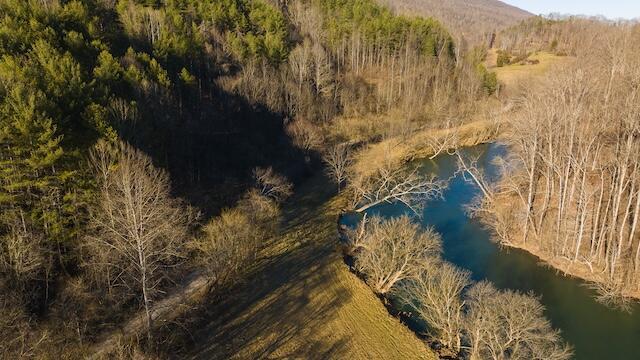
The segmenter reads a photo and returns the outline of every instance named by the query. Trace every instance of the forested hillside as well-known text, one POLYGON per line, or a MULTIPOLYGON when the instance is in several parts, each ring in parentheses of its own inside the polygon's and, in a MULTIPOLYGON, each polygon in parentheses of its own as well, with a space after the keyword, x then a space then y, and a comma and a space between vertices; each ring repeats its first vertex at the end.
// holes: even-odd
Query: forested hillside
POLYGON ((469 111, 495 89, 495 83, 474 54, 461 56, 447 30, 435 19, 399 17, 370 0, 325 1, 303 0, 275 3, 264 0, 0 0, 0 290, 0 349, 5 357, 84 356, 95 340, 141 309, 147 314, 143 349, 154 349, 152 306, 194 271, 208 273, 213 293, 240 279, 265 239, 278 231, 279 205, 292 193, 292 185, 319 166, 319 153, 337 143, 358 143, 406 133, 469 111), (371 121, 393 113, 392 123, 371 121))
MULTIPOLYGON (((532 17, 516 25, 505 29, 497 36, 496 47, 500 48, 513 53, 524 54, 536 51, 549 51, 560 55, 579 56, 593 50, 599 46, 598 42, 607 37, 612 28, 617 29, 616 24, 583 17, 561 17, 557 18, 551 17, 532 17)), ((632 23, 620 23, 621 27, 634 25, 632 23)))
POLYGON ((433 0, 380 0, 382 4, 386 4, 396 11, 402 14, 413 15, 432 16, 438 19, 459 38, 464 38, 473 45, 488 45, 491 40, 491 34, 514 25, 523 20, 533 16, 531 13, 497 0, 449 0, 445 1, 433 0))

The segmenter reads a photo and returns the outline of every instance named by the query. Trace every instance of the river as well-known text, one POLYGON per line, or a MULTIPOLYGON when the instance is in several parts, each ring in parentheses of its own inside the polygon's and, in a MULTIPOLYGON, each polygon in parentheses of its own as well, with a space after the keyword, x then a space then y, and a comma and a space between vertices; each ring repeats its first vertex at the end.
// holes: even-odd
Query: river
MULTIPOLYGON (((640 306, 634 306, 631 313, 609 308, 595 301, 593 292, 581 280, 563 276, 547 266, 541 266, 537 258, 522 250, 501 248, 491 241, 490 232, 477 222, 466 215, 465 208, 480 192, 473 183, 465 180, 459 173, 450 183, 443 200, 429 202, 420 221, 425 227, 433 226, 443 237, 444 258, 460 267, 471 271, 473 280, 489 280, 499 288, 530 292, 539 297, 554 328, 561 330, 562 337, 574 347, 576 360, 640 360, 640 306)), ((442 178, 448 178, 456 173, 456 157, 444 154, 432 160, 419 160, 406 166, 419 166, 424 173, 435 173, 442 178)), ((471 147, 464 150, 479 157, 478 166, 494 179, 497 171, 492 160, 505 154, 505 147, 495 144, 471 147)), ((400 204, 386 204, 370 209, 369 213, 392 217, 408 212, 407 208, 400 204)))

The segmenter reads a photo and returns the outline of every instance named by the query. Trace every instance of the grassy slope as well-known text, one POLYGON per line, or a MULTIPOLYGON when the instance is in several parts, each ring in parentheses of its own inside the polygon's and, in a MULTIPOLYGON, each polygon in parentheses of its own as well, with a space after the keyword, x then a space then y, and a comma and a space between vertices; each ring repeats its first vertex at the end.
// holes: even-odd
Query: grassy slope
POLYGON ((502 84, 508 89, 512 89, 523 83, 529 82, 534 78, 540 77, 550 70, 550 68, 556 65, 566 63, 573 59, 570 57, 562 57, 546 52, 539 52, 534 54, 529 57, 530 60, 538 60, 540 64, 530 65, 524 65, 514 64, 502 67, 495 67, 497 56, 493 49, 487 57, 487 66, 493 71, 495 71, 501 84, 502 84))
POLYGON ((234 291, 232 295, 213 309, 210 324, 196 334, 197 344, 201 344, 189 356, 196 359, 262 358, 435 359, 435 355, 410 331, 388 313, 380 301, 362 281, 348 271, 337 249, 337 217, 343 202, 340 198, 332 197, 333 186, 318 176, 299 187, 294 197, 286 207, 284 235, 267 245, 263 260, 253 278, 234 291))

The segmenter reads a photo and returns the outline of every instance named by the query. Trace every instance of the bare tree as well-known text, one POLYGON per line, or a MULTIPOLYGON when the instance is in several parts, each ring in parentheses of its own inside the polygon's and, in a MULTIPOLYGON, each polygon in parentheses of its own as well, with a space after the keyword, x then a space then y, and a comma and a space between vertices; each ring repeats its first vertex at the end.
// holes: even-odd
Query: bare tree
POLYGON ((355 198, 361 205, 355 209, 356 212, 363 212, 372 207, 384 203, 389 203, 400 202, 407 206, 410 210, 419 215, 424 207, 426 201, 436 198, 442 197, 443 192, 447 186, 447 181, 438 180, 434 175, 430 176, 421 174, 418 168, 407 172, 406 170, 399 168, 393 168, 391 164, 380 168, 374 175, 367 177, 358 177, 352 180, 350 184, 355 198))
POLYGON ((36 357, 37 351, 43 341, 47 339, 48 335, 46 332, 40 333, 34 332, 30 322, 29 316, 24 308, 24 300, 9 287, 16 286, 13 284, 9 285, 4 279, 0 278, 0 335, 3 339, 0 343, 0 357, 9 359, 14 358, 23 358, 36 357))
POLYGON ((472 287, 467 294, 466 300, 468 308, 465 320, 465 325, 470 347, 470 358, 474 360, 486 359, 503 360, 509 359, 536 360, 563 360, 571 358, 572 352, 569 346, 563 343, 558 331, 554 330, 544 316, 544 308, 535 297, 510 291, 501 292, 497 290, 488 282, 481 282, 472 287))
POLYGON ((308 39, 301 44, 294 48, 291 52, 288 63, 292 73, 298 86, 298 91, 300 92, 305 81, 307 81, 311 74, 312 54, 311 45, 308 39))
POLYGON ((481 191, 484 197, 490 201, 493 200, 494 194, 493 188, 489 182, 486 178, 484 174, 477 165, 477 159, 466 159, 458 150, 454 152, 458 159, 458 172, 462 173, 466 181, 472 181, 481 191))
POLYGON ((287 134, 293 139, 294 145, 303 150, 308 155, 310 151, 318 148, 322 143, 322 136, 314 125, 308 121, 303 119, 297 119, 288 123, 286 130, 287 134))
POLYGON ((399 291, 405 303, 409 305, 428 325, 432 335, 456 355, 462 350, 463 315, 464 305, 462 294, 465 288, 471 283, 469 273, 459 269, 453 265, 445 262, 425 264, 416 276, 404 283, 399 291))
POLYGON ((134 127, 135 123, 139 116, 137 106, 136 108, 135 103, 131 103, 121 98, 114 98, 110 103, 108 108, 110 112, 111 117, 116 124, 121 127, 129 126, 130 127, 134 127))
POLYGON ((115 149, 100 142, 92 152, 91 157, 100 185, 100 194, 91 212, 90 222, 94 230, 93 234, 87 239, 89 247, 98 255, 94 259, 107 262, 101 265, 110 269, 116 281, 132 289, 140 296, 146 315, 147 338, 151 345, 153 320, 152 311, 152 304, 161 289, 162 280, 180 259, 186 237, 189 213, 178 200, 171 198, 169 179, 165 172, 154 167, 149 157, 128 145, 121 143, 115 149))
POLYGON ((315 43, 312 49, 312 53, 314 66, 313 77, 313 81, 316 93, 325 97, 330 96, 333 91, 334 86, 333 81, 334 78, 332 66, 329 56, 323 46, 318 43, 315 43))
POLYGON ((267 168, 255 168, 253 171, 254 178, 258 189, 262 195, 270 198, 278 202, 282 202, 292 195, 293 185, 283 176, 275 172, 272 167, 267 168))
MULTIPOLYGON (((455 153, 458 158, 458 173, 462 173, 465 180, 474 183, 481 191, 482 195, 475 198, 473 202, 467 205, 467 210, 470 216, 478 218, 487 225, 495 232, 500 243, 508 246, 513 244, 512 240, 514 221, 511 213, 511 209, 507 208, 498 210, 495 205, 497 196, 502 196, 505 192, 501 183, 491 183, 477 165, 478 158, 468 158, 457 151, 455 153)), ((507 167, 507 164, 499 158, 497 158, 498 165, 503 168, 507 167)))
POLYGON ((134 4, 129 3, 127 7, 123 7, 123 11, 121 14, 122 23, 127 32, 137 37, 142 40, 145 40, 153 44, 162 39, 163 34, 166 29, 166 12, 162 9, 157 9, 150 7, 139 7, 134 4))
POLYGON ((366 276, 366 281, 376 293, 384 294, 392 290, 398 282, 413 276, 420 270, 424 263, 437 258, 441 250, 441 241, 439 235, 430 229, 422 230, 419 224, 414 224, 407 215, 394 219, 384 220, 378 217, 371 218, 364 227, 363 237, 360 241, 360 247, 356 254, 356 268, 366 276))
POLYGON ((326 173, 336 182, 339 192, 343 183, 346 179, 348 170, 352 160, 348 144, 337 144, 329 147, 325 152, 323 156, 323 160, 326 166, 326 173))

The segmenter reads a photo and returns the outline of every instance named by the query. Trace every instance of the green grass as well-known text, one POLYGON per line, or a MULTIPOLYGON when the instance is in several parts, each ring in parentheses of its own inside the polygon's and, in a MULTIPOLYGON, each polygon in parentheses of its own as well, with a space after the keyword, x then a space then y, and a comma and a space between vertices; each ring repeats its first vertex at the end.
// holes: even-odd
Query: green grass
POLYGON ((294 197, 285 207, 284 233, 268 244, 253 277, 208 311, 207 325, 194 334, 196 347, 189 357, 199 359, 297 358, 400 359, 436 359, 435 354, 407 328, 389 314, 381 302, 365 284, 347 269, 338 250, 337 216, 344 203, 343 199, 333 196, 334 187, 319 175, 298 188, 294 197))

